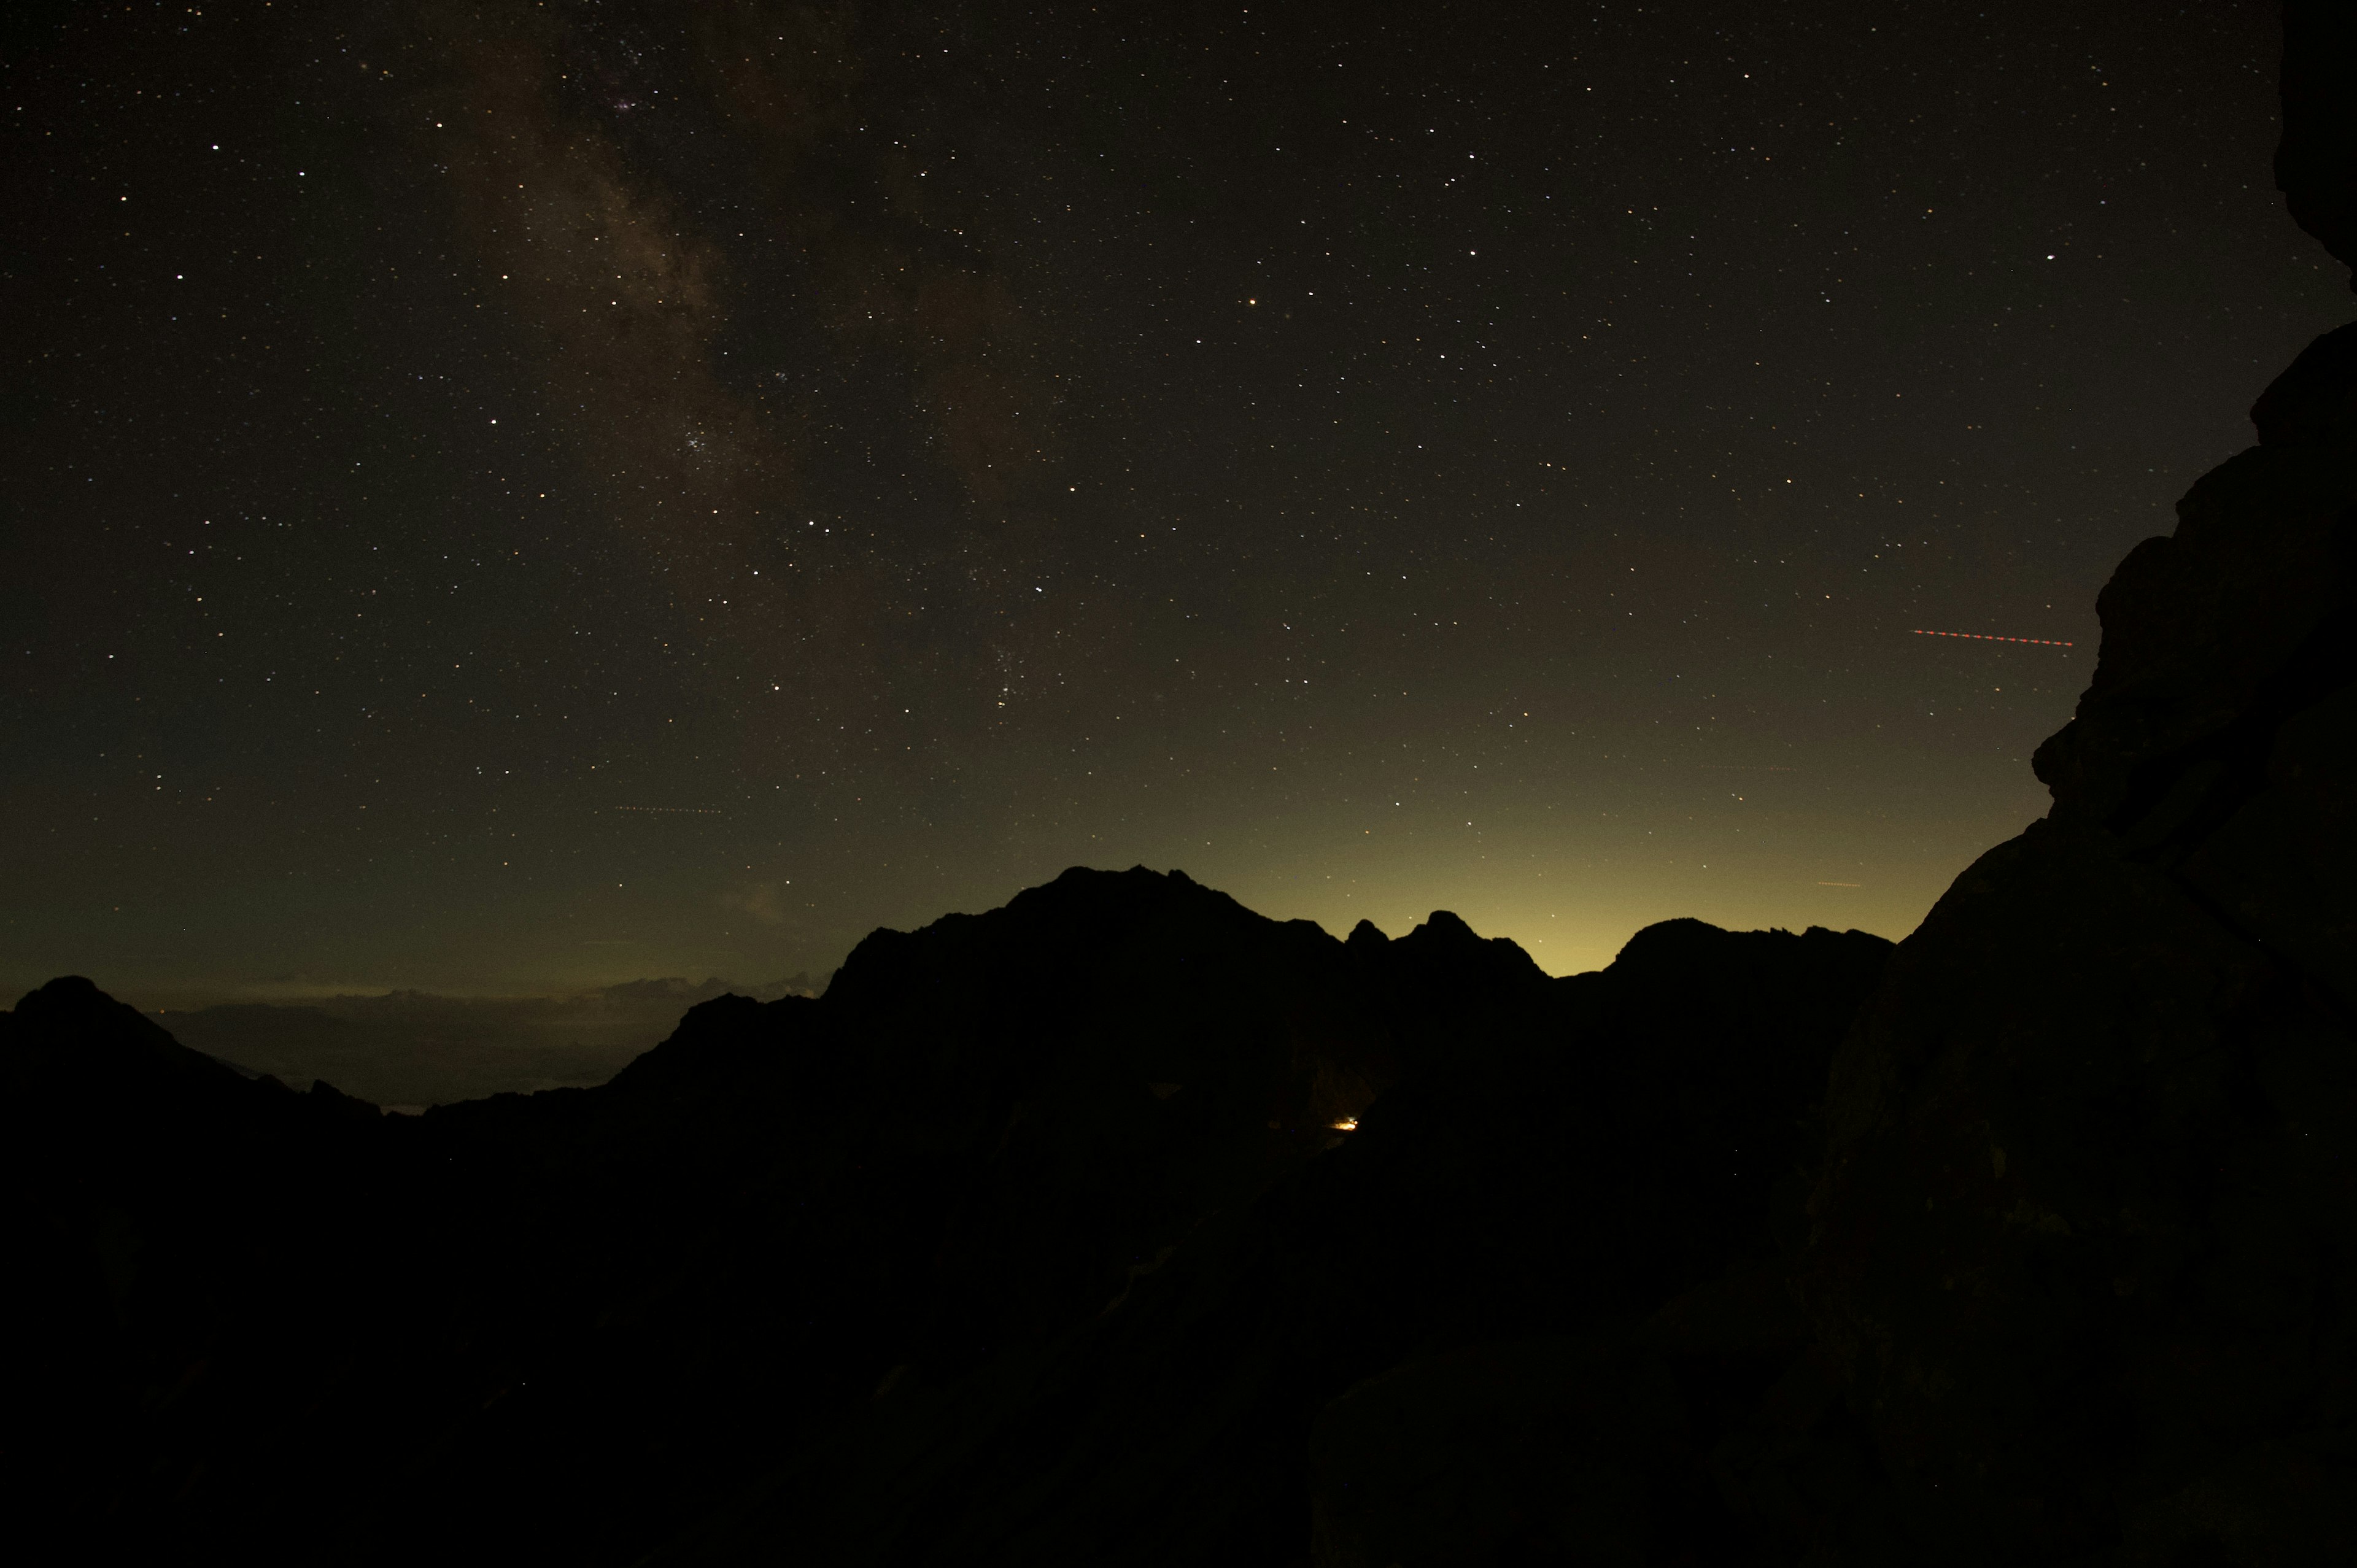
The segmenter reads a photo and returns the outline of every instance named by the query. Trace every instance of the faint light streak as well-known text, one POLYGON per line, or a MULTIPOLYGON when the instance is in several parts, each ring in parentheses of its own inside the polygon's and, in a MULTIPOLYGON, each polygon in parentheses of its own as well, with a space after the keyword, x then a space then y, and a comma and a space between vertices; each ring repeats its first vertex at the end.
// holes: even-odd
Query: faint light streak
POLYGON ((1946 631, 1913 629, 1911 635, 1943 637, 2048 646, 2072 647, 2072 643, 2066 640, 2044 639, 1946 631))

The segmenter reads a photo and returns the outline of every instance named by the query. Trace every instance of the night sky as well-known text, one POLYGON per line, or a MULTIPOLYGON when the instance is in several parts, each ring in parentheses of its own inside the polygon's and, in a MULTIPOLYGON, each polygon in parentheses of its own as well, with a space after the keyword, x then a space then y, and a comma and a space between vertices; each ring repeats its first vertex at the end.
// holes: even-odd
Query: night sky
POLYGON ((2248 443, 2247 404, 2306 339, 2348 316, 2346 290, 2271 188, 2276 24, 2262 2, 1927 5, 904 5, 493 2, 16 6, 6 25, 5 508, 0 532, 0 989, 78 972, 133 999, 387 989, 531 993, 651 975, 822 976, 866 929, 989 907, 1071 865, 1175 866, 1272 916, 1402 930, 1437 907, 1520 941, 1551 972, 1595 968, 1652 919, 1908 931, 1968 861, 2045 811, 2029 752, 2065 720, 2094 662, 2096 590, 2197 475, 2248 443), (1920 628, 2071 641, 2072 648, 1916 637, 1920 628))

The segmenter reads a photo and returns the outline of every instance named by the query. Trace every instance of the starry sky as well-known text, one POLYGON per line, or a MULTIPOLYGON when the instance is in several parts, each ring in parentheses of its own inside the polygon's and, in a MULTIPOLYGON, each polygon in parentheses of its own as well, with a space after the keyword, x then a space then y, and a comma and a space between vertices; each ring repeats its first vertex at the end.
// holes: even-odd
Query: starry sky
POLYGON ((1071 865, 1176 866, 1273 916, 1402 930, 1436 907, 1520 941, 1551 972, 1594 968, 1655 918, 1907 932, 1971 858, 2044 811, 2029 751, 2065 719, 2094 661, 2096 589, 2198 474, 2248 443, 2244 410, 2303 342, 2350 315, 2345 290, 2272 190, 2276 21, 2259 0, 1853 4, 1114 5, 328 1, 17 5, 5 25, 5 491, 0 496, 0 986, 80 972, 135 1000, 413 988, 518 994, 655 976, 823 974, 866 929, 992 906, 1071 865))

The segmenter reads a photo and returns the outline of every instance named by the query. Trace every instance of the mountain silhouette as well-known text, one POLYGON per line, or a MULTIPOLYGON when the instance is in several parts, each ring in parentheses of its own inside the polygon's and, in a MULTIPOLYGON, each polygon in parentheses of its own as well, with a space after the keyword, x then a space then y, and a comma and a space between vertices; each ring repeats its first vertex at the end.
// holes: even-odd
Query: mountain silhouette
POLYGON ((984 1487, 1061 1443, 1109 1472, 1033 1505, 996 1549, 1036 1558, 1022 1532, 1057 1530, 1081 1557, 1101 1515, 1145 1541, 1242 1552, 1288 1517, 1306 1534, 1308 1426, 1318 1407, 1361 1378, 1437 1346, 1635 1321, 1667 1296, 1772 1253, 1771 1208, 1792 1229, 1810 1114, 1840 1031, 1880 972, 1889 945, 1859 933, 1728 933, 1686 920, 1648 929, 1604 972, 1561 981, 1443 913, 1399 940, 1268 920, 1178 875, 1073 871, 997 910, 864 940, 820 999, 708 1001, 610 1083, 383 1116, 321 1084, 304 1094, 210 1062, 81 980, 52 982, 5 1015, 6 1142, 18 1234, 38 1237, 27 1329, 59 1349, 11 1401, 33 1497, 75 1532, 126 1549, 368 1562, 460 1554, 608 1563, 770 1534, 780 1498, 816 1496, 781 1529, 827 1552, 964 1555, 955 1490, 909 1517, 896 1459, 913 1425, 973 1467, 940 1484, 984 1487), (1218 1416, 1194 1409, 1178 1451, 1161 1420, 1226 1388, 1218 1416))

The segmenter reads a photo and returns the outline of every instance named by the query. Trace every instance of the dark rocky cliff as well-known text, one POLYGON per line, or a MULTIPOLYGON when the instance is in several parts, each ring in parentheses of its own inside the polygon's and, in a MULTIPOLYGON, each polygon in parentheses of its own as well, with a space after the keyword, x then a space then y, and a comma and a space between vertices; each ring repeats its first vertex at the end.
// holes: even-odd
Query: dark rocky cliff
MULTIPOLYGON (((2357 326, 2327 334, 2297 359, 2252 411, 2258 444, 2201 479, 2180 504, 2178 530, 2134 550, 2102 594, 2102 659, 2074 719, 2036 757, 2056 802, 2049 818, 1975 864, 1899 951, 1888 983, 1836 1059, 1827 1106, 1829 1153, 1801 1285, 1825 1356, 1873 1438, 1896 1524, 1926 1561, 2185 1563, 2345 1561, 2357 1556, 2357 926, 2349 900, 2357 851, 2357 326)), ((2344 7, 2295 4, 2288 11, 2285 137, 2277 166, 2292 212, 2343 262, 2357 260, 2357 30, 2344 7)))

